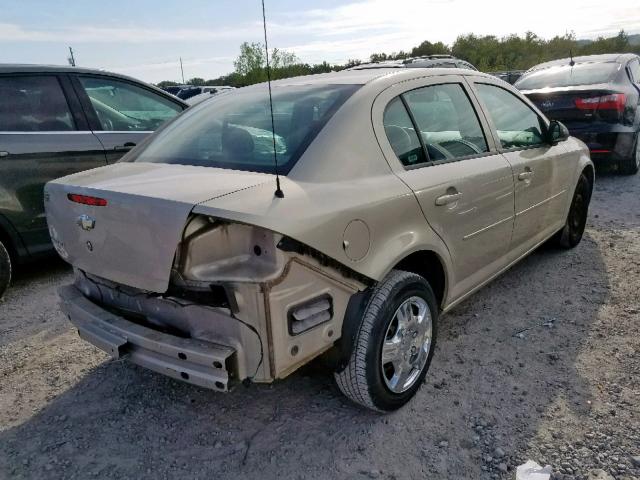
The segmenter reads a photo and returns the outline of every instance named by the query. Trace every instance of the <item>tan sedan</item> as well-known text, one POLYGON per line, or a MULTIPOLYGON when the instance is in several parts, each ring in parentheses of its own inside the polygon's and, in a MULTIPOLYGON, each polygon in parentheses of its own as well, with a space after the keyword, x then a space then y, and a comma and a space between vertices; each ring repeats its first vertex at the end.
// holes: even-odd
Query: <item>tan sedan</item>
POLYGON ((423 382, 433 354, 439 316, 549 239, 563 247, 575 247, 583 235, 595 175, 586 145, 569 136, 562 124, 548 121, 528 100, 507 83, 474 71, 445 69, 364 69, 274 81, 272 112, 266 84, 236 90, 189 109, 116 164, 52 181, 46 187, 46 206, 52 240, 60 255, 75 267, 75 283, 61 289, 62 307, 84 339, 111 353, 175 378, 224 392, 241 381, 270 382, 286 376, 321 353, 333 365, 338 386, 353 401, 381 412, 397 409, 411 398, 423 382))

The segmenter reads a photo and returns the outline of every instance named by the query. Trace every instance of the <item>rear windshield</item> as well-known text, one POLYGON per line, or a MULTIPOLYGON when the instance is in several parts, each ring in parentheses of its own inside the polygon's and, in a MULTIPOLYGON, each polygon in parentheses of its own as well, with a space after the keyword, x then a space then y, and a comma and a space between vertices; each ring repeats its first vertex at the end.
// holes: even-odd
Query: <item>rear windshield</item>
POLYGON ((217 96, 187 111, 178 119, 162 131, 132 161, 204 166, 271 173, 275 173, 274 160, 274 144, 280 173, 287 174, 317 134, 333 114, 360 85, 324 85, 274 86, 272 90, 273 104, 273 120, 275 127, 275 143, 273 136, 267 84, 245 89, 239 89, 224 95, 217 96))
POLYGON ((524 75, 516 82, 515 86, 521 90, 525 90, 540 89, 550 87, 562 87, 606 83, 610 82, 615 74, 620 69, 620 64, 613 62, 608 63, 580 63, 573 66, 567 65, 556 66, 533 72, 524 75))

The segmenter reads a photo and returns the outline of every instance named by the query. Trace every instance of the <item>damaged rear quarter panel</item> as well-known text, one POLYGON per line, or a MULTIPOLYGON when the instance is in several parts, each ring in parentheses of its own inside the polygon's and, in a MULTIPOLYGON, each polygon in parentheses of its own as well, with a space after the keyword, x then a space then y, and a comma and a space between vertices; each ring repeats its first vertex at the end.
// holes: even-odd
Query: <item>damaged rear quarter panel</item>
POLYGON ((398 262, 411 253, 418 250, 432 250, 445 260, 446 266, 450 264, 448 252, 441 240, 428 226, 420 210, 414 194, 394 174, 364 178, 358 182, 348 181, 317 184, 297 182, 288 178, 280 179, 286 197, 280 200, 274 196, 275 183, 256 186, 248 192, 240 192, 197 205, 192 212, 261 227, 287 236, 309 246, 362 275, 375 281, 381 280, 398 262), (360 220, 366 224, 370 235, 368 252, 356 262, 347 256, 344 246, 344 232, 352 220, 360 220))

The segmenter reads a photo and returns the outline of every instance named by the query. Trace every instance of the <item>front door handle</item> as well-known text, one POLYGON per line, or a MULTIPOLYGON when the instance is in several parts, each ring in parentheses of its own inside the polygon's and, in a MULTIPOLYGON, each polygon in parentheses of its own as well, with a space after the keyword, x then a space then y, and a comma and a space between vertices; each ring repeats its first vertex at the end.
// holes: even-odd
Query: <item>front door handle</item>
POLYGON ((455 191, 457 192, 453 193, 448 193, 444 195, 440 196, 436 198, 435 203, 438 206, 442 206, 450 204, 455 202, 462 198, 463 193, 455 191))
POLYGON ((136 143, 132 142, 127 142, 123 145, 114 147, 114 150, 117 151, 128 151, 132 149, 132 148, 136 146, 136 143))
POLYGON ((533 176, 534 172, 528 167, 526 167, 524 171, 518 174, 518 180, 523 181, 530 179, 533 176))

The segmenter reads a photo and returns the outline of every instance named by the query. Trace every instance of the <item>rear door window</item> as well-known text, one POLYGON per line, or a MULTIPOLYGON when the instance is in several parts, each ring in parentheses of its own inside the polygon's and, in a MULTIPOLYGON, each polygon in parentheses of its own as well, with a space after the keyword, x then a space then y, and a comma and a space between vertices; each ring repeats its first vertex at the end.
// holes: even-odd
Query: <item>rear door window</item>
POLYGON ((403 94, 408 107, 412 113, 421 136, 431 161, 450 160, 481 154, 487 152, 488 148, 481 125, 470 101, 461 85, 456 83, 423 87, 403 94))
POLYGON ((0 76, 0 131, 19 132, 40 132, 71 131, 76 129, 70 109, 63 91, 56 76, 19 75, 15 76, 0 76))
POLYGON ((173 118, 183 110, 182 106, 154 92, 130 83, 109 78, 93 77, 80 77, 79 79, 96 113, 101 131, 154 131, 165 122, 173 118))
POLYGON ((478 94, 494 124, 502 147, 506 149, 525 148, 544 144, 543 129, 543 122, 536 112, 513 94, 502 88, 487 84, 475 84, 478 94))

